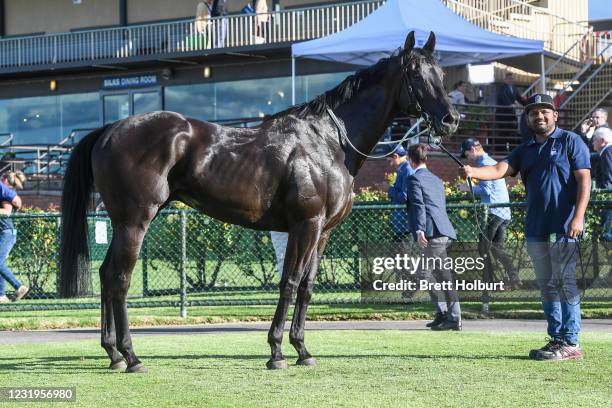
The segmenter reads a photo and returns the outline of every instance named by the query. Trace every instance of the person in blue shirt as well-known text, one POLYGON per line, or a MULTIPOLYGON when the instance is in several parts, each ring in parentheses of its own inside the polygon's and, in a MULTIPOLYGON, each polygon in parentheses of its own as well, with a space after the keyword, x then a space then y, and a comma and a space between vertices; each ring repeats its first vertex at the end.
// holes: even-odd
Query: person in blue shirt
POLYGON ((401 204, 403 208, 391 210, 391 224, 393 235, 393 242, 403 242, 410 232, 407 210, 406 212, 405 208, 407 197, 407 178, 414 173, 406 157, 407 153, 403 146, 399 145, 391 148, 393 152, 388 158, 391 167, 396 170, 396 177, 394 183, 388 189, 388 197, 392 204, 401 204))
POLYGON ((584 232, 585 214, 590 195, 591 183, 589 150, 578 134, 556 127, 558 113, 549 94, 536 94, 529 98, 526 108, 529 124, 536 136, 515 148, 506 159, 494 165, 477 168, 465 166, 464 171, 466 176, 484 180, 493 180, 508 176, 513 176, 520 172, 526 191, 527 211, 524 228, 528 252, 533 264, 542 299, 544 314, 547 320, 549 341, 543 348, 530 350, 529 357, 538 360, 561 360, 582 359, 583 355, 578 340, 581 326, 580 313, 580 297, 576 282, 577 242, 584 232))
MULTIPOLYGON (((517 289, 522 285, 518 272, 511 259, 504 249, 507 229, 511 219, 511 212, 509 207, 494 207, 488 209, 487 221, 484 231, 480 231, 479 242, 479 254, 485 258, 485 281, 493 281, 495 260, 499 261, 503 266, 509 279, 508 288, 517 289)), ((474 194, 480 197, 481 202, 487 204, 510 203, 507 186, 504 179, 497 180, 483 181, 474 186, 474 194)), ((464 140, 461 146, 461 158, 467 158, 469 163, 477 167, 496 165, 496 161, 487 154, 478 140, 473 138, 469 138, 464 140)), ((469 187, 465 184, 460 188, 464 191, 469 191, 469 187)))
POLYGON ((13 188, 22 188, 22 184, 25 179, 24 173, 17 173, 9 172, 0 176, 0 303, 8 303, 10 301, 5 292, 5 281, 7 281, 16 289, 13 300, 17 301, 24 297, 30 289, 21 284, 9 268, 6 263, 8 256, 16 241, 16 230, 12 221, 8 216, 11 214, 13 209, 19 209, 21 206, 21 200, 13 188))

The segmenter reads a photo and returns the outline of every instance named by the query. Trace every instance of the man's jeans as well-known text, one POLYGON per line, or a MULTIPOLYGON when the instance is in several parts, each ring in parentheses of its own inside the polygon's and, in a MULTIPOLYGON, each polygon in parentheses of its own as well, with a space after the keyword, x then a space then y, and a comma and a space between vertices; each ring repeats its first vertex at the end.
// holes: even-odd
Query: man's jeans
POLYGON ((571 344, 578 344, 578 338, 581 326, 580 307, 580 299, 576 281, 576 267, 578 248, 579 243, 575 239, 571 239, 566 236, 557 236, 552 244, 547 237, 527 237, 527 250, 532 260, 538 284, 541 291, 541 297, 545 316, 548 323, 548 334, 551 338, 565 341, 571 344))
POLYGON ((7 229, 0 231, 0 296, 5 296, 5 279, 17 290, 21 285, 12 272, 8 267, 6 263, 8 256, 16 241, 16 230, 12 229, 7 229))

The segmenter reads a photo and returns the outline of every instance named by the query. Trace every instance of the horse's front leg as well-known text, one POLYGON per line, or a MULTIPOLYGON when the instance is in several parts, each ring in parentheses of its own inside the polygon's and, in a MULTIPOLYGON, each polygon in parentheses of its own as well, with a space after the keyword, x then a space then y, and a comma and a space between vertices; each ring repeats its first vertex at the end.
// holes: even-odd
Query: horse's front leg
POLYGON ((281 347, 284 327, 288 312, 288 308, 294 293, 302 278, 305 269, 311 261, 321 234, 322 223, 320 218, 314 218, 297 223, 290 228, 282 278, 280 284, 280 297, 268 335, 268 342, 271 348, 271 357, 266 365, 268 369, 276 369, 287 368, 287 363, 283 356, 281 347))
POLYGON ((299 285, 290 333, 290 341, 298 353, 297 365, 315 365, 316 361, 306 349, 304 341, 304 327, 307 313, 307 309, 312 296, 315 277, 318 271, 319 263, 324 251, 329 236, 329 232, 325 232, 321 236, 311 262, 299 285))

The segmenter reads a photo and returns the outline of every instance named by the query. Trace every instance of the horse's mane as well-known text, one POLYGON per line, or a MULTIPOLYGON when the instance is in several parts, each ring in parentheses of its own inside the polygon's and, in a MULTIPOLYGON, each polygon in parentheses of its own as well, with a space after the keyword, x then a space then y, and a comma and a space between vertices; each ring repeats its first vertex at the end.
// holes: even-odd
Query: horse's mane
POLYGON ((385 74, 389 66, 389 62, 398 57, 395 53, 389 57, 383 58, 373 65, 367 68, 361 70, 345 78, 340 84, 320 95, 311 101, 296 105, 267 117, 264 121, 267 121, 288 115, 293 115, 299 118, 303 118, 314 115, 320 115, 325 112, 327 107, 333 109, 344 103, 350 99, 360 90, 368 87, 378 82, 385 74))

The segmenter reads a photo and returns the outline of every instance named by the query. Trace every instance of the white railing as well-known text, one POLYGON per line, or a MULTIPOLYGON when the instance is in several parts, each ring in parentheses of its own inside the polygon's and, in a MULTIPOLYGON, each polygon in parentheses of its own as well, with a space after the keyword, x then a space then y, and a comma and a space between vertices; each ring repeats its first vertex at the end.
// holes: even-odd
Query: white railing
MULTIPOLYGON (((536 7, 524 1, 512 0, 492 0, 485 2, 477 0, 442 0, 449 8, 469 21, 487 30, 526 39, 542 40, 546 50, 559 54, 563 54, 589 30, 586 23, 577 22, 551 12, 545 8, 536 7)), ((577 60, 581 58, 581 50, 577 48, 569 54, 570 58, 577 60)))
POLYGON ((245 14, 211 18, 200 22, 193 19, 174 22, 111 28, 89 31, 0 39, 0 69, 66 63, 115 61, 127 58, 155 55, 171 55, 189 53, 199 53, 220 48, 230 48, 252 46, 267 43, 282 43, 299 41, 322 37, 342 30, 361 20, 382 5, 385 0, 369 0, 342 4, 278 11, 265 14, 245 14), (267 21, 261 25, 258 31, 256 22, 267 21))

